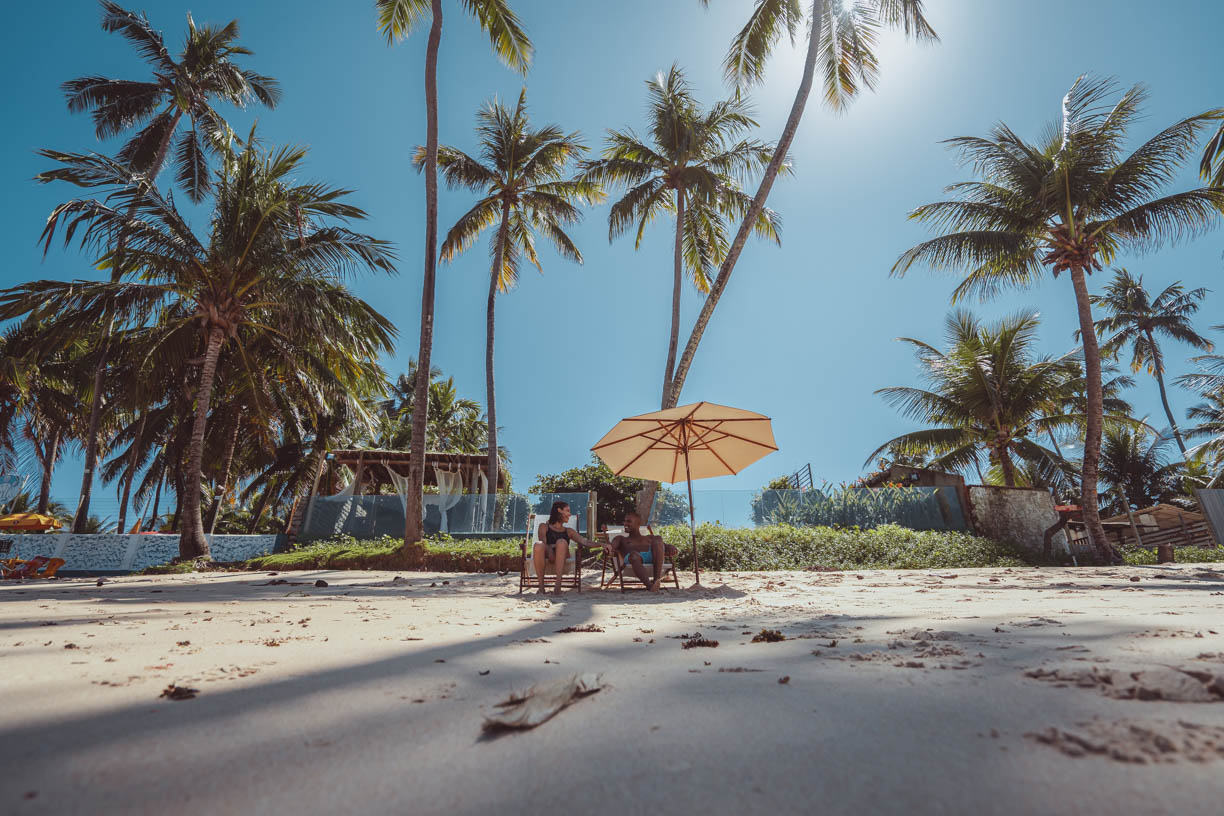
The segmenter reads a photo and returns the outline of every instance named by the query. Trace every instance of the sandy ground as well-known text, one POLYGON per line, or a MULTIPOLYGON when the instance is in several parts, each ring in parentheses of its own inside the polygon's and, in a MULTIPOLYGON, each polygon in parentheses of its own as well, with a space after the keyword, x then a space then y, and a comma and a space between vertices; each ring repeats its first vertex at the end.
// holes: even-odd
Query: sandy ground
POLYGON ((735 813, 1221 813, 1224 777, 1224 565, 1135 568, 708 574, 704 588, 663 593, 571 592, 558 598, 516 594, 516 576, 319 572, 275 576, 235 574, 63 581, 0 586, 0 814, 242 814, 735 813), (601 672, 605 686, 534 730, 488 739, 481 723, 513 691, 584 672, 601 672), (158 696, 170 683, 199 690, 195 698, 175 701, 158 696), (699 633, 718 647, 683 649, 681 636, 699 633), (761 628, 781 630, 785 642, 751 642, 761 628), (558 633, 559 628, 591 624, 602 632, 558 633))

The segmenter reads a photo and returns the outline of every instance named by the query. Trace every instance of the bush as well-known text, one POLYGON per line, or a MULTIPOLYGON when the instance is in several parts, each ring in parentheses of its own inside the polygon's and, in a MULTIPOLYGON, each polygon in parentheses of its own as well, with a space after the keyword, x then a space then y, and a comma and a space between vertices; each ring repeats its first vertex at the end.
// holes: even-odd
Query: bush
MULTIPOLYGON (((1174 557, 1175 563, 1201 563, 1224 562, 1224 548, 1216 547, 1179 547, 1174 549, 1174 557)), ((1145 549, 1131 549, 1123 551, 1123 555, 1126 565, 1151 565, 1158 564, 1156 548, 1145 549)))
MULTIPOLYGON (((917 531, 895 525, 882 525, 873 529, 818 527, 794 527, 784 524, 752 529, 729 529, 705 523, 696 529, 702 568, 715 571, 738 570, 789 570, 818 566, 835 569, 909 569, 995 567, 1016 567, 1032 563, 1031 557, 1018 547, 965 533, 934 531, 917 531)), ((677 567, 692 570, 692 548, 688 527, 670 526, 659 531, 665 541, 678 548, 677 567)))
POLYGON ((342 535, 332 538, 303 544, 288 552, 254 558, 246 562, 246 568, 254 570, 367 569, 424 569, 440 571, 488 571, 506 568, 509 559, 516 559, 520 554, 520 538, 459 540, 440 535, 431 537, 422 542, 424 554, 405 547, 401 538, 387 536, 371 539, 357 539, 351 536, 342 535))

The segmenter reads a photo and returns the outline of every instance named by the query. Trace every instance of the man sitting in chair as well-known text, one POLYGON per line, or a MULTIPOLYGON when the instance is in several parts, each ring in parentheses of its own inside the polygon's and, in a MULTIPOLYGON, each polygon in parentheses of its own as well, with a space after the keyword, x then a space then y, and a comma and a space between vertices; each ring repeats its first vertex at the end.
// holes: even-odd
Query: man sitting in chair
POLYGON ((623 557, 626 567, 631 568, 636 576, 651 592, 659 592, 663 567, 666 559, 667 549, 660 535, 641 535, 642 519, 636 511, 628 511, 624 517, 625 532, 609 542, 611 549, 623 557), (652 575, 647 571, 646 566, 652 567, 652 575))

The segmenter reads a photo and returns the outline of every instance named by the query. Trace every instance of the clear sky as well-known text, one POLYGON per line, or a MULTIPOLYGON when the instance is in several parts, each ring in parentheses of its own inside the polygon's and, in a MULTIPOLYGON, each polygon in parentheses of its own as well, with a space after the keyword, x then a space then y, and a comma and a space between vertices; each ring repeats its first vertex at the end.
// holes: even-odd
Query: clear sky
MULTIPOLYGON (((812 104, 792 148, 797 174, 776 184, 770 203, 785 219, 782 248, 751 242, 705 336, 681 402, 708 400, 764 412, 773 418, 780 450, 742 473, 700 487, 749 489, 810 462, 819 481, 856 478, 869 451, 912 426, 872 393, 882 386, 916 383, 916 365, 898 335, 940 341, 953 280, 921 270, 900 281, 887 276, 895 257, 925 235, 904 217, 913 206, 938 198, 943 185, 966 177, 939 140, 983 133, 998 119, 1031 138, 1058 113, 1061 97, 1080 72, 1093 72, 1150 85, 1149 116, 1135 136, 1147 137, 1177 118, 1224 104, 1218 34, 1224 24, 1224 4, 1208 0, 929 0, 927 13, 943 42, 923 48, 888 35, 881 48, 881 83, 841 117, 812 104)), ((266 141, 309 145, 312 176, 356 190, 353 200, 372 215, 362 229, 399 245, 399 277, 359 280, 354 288, 397 324, 401 341, 386 366, 393 375, 417 352, 425 187, 409 164, 413 147, 424 140, 423 33, 391 49, 377 34, 372 1, 144 0, 141 7, 177 51, 189 9, 198 22, 240 19, 249 67, 282 80, 285 98, 277 111, 230 111, 236 130, 244 131, 256 115, 266 141)), ((666 223, 653 230, 636 253, 629 238, 608 245, 605 206, 592 209, 574 235, 587 260, 580 268, 544 251, 544 275, 526 269, 518 288, 499 300, 497 351, 500 440, 512 452, 515 487, 526 489, 537 475, 585 463, 589 447, 619 418, 657 408, 669 315, 671 239, 666 223)), ((475 24, 448 0, 440 63, 441 140, 471 150, 475 110, 491 95, 511 100, 525 83, 534 120, 582 131, 596 149, 607 127, 642 126, 645 79, 677 62, 707 103, 728 94, 719 69, 726 46, 752 6, 747 0, 718 0, 704 13, 696 0, 513 0, 536 46, 536 61, 525 81, 498 63, 475 24)), ((94 275, 85 255, 55 247, 44 261, 36 241, 47 213, 75 189, 29 181, 46 163, 32 154, 36 148, 114 151, 120 142, 97 143, 88 117, 67 114, 58 84, 92 73, 143 79, 148 72, 119 37, 102 32, 92 0, 65 0, 9 7, 0 47, 5 127, 0 132, 0 238, 7 250, 0 283, 94 275)), ((471 397, 484 401, 483 345, 488 259, 483 244, 439 272, 434 360, 471 397)), ((1224 232, 1185 246, 1120 261, 1155 288, 1177 280, 1222 291, 1224 232)), ((1046 351, 1068 350, 1076 323, 1070 283, 1065 278, 973 308, 991 319, 1026 307, 1041 310, 1046 351)), ((777 139, 799 80, 801 54, 785 48, 769 66, 766 84, 753 93, 764 139, 777 139)), ((54 495, 74 507, 81 468, 74 457, 56 475, 54 495)), ((444 231, 471 203, 470 193, 442 191, 439 222, 444 231)), ((1131 398, 1160 425, 1156 386, 1142 374, 1131 398)), ((1224 291, 1213 292, 1205 302, 1199 328, 1224 322, 1224 291)), ((1168 346, 1171 375, 1183 372, 1187 349, 1168 346)), ((695 292, 686 292, 684 335, 700 304, 695 292)), ((113 489, 95 493, 101 514, 113 513, 113 489)), ((1179 416, 1194 398, 1175 388, 1170 395, 1179 416)))

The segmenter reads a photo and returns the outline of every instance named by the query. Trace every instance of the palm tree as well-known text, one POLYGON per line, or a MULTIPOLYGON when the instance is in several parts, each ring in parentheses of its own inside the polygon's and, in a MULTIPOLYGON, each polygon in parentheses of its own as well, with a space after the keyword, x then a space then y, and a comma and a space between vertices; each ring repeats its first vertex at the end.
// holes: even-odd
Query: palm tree
MULTIPOLYGON (((1200 394, 1204 401, 1188 410, 1187 416, 1198 423, 1185 430, 1186 436, 1193 439, 1206 438, 1188 453, 1195 459, 1206 460, 1217 469, 1215 475, 1209 479, 1205 486, 1213 487, 1224 474, 1224 429, 1224 355, 1210 354, 1191 358, 1191 362, 1198 364, 1200 368, 1198 372, 1180 376, 1176 381, 1179 386, 1190 389, 1200 394)), ((1211 327, 1216 331, 1224 331, 1224 325, 1211 327)))
POLYGON ((222 350, 233 347, 233 359, 247 370, 270 366, 273 352, 290 366, 335 381, 343 371, 353 372, 391 346, 394 327, 344 287, 338 276, 359 267, 391 273, 393 255, 387 243, 326 222, 365 218, 364 212, 342 200, 347 193, 318 183, 296 184, 292 178, 305 156, 304 148, 284 148, 265 156, 252 134, 242 152, 226 154, 215 177, 215 200, 208 238, 197 237, 166 195, 149 186, 137 184, 130 168, 99 156, 82 158, 73 170, 113 190, 108 199, 121 207, 94 200, 72 200, 56 208, 48 220, 43 239, 48 245, 63 222, 65 243, 83 226, 81 243, 92 248, 112 247, 119 233, 127 234, 138 278, 103 283, 43 281, 19 286, 0 295, 0 315, 11 316, 49 302, 57 303, 66 325, 75 326, 106 313, 134 315, 136 324, 156 320, 165 336, 192 337, 200 363, 181 497, 184 520, 179 554, 186 559, 209 554, 201 517, 200 484, 210 403, 222 350), (246 355, 254 345, 264 350, 258 360, 246 355))
MULTIPOLYGON (((239 67, 232 58, 252 53, 237 44, 239 29, 236 19, 221 27, 197 26, 188 14, 188 33, 177 61, 171 57, 162 36, 143 14, 136 14, 109 0, 101 0, 103 30, 121 35, 154 70, 150 81, 123 80, 96 75, 80 77, 62 84, 70 112, 91 111, 98 139, 106 139, 143 124, 139 132, 120 149, 118 159, 152 186, 168 159, 177 129, 185 116, 191 129, 180 137, 174 151, 176 180, 192 201, 200 202, 208 192, 209 179, 207 152, 218 150, 229 141, 231 129, 212 104, 218 99, 243 108, 253 98, 270 108, 277 104, 281 93, 276 80, 239 67)), ((114 328, 109 316, 99 324, 107 328, 94 375, 81 495, 72 532, 81 533, 88 516, 94 470, 97 462, 109 334, 114 328)), ((37 176, 38 181, 75 180, 70 162, 57 170, 37 176)), ((111 279, 122 275, 124 235, 119 235, 111 279)), ((65 155, 45 150, 44 155, 56 160, 65 155)))
POLYGON ((1087 529, 1102 558, 1113 559, 1098 517, 1097 478, 1103 412, 1101 362, 1085 277, 1126 249, 1149 249, 1202 232, 1215 224, 1224 204, 1224 189, 1203 188, 1161 195, 1195 147, 1200 132, 1212 119, 1212 114, 1202 114, 1178 121, 1127 155, 1122 145, 1147 96, 1139 84, 1127 90, 1113 106, 1105 101, 1117 93, 1114 81, 1082 76, 1063 99, 1061 120, 1037 143, 1025 142, 1003 123, 995 126, 988 138, 964 137, 949 140, 980 178, 950 186, 954 199, 921 206, 910 217, 933 226, 943 233, 902 253, 892 270, 900 276, 916 263, 966 272, 953 297, 954 302, 972 293, 988 298, 1004 288, 1034 285, 1047 267, 1055 275, 1069 271, 1078 310, 1087 385, 1088 407, 1082 478, 1082 501, 1087 529))
MULTIPOLYGON (((1053 450, 1062 458, 1061 445, 1068 441, 1082 439, 1085 433, 1087 409, 1087 385, 1082 361, 1077 360, 1072 363, 1074 369, 1071 386, 1066 393, 1058 395, 1056 399, 1046 410, 1049 414, 1066 414, 1074 417, 1074 423, 1062 429, 1062 434, 1056 435, 1053 429, 1047 429, 1046 435, 1050 440, 1053 450)), ((1116 366, 1104 362, 1102 390, 1104 411, 1107 423, 1136 424, 1131 418, 1133 411, 1131 404, 1122 396, 1125 391, 1134 386, 1134 379, 1127 375, 1118 374, 1116 366)))
MULTIPOLYGON (((418 358, 420 366, 414 387, 415 404, 426 409, 414 413, 406 500, 405 544, 414 545, 423 538, 422 494, 425 465, 429 375, 431 362, 437 253, 438 124, 437 65, 443 20, 443 0, 375 0, 379 28, 389 45, 406 37, 429 16, 430 24, 425 60, 426 132, 423 166, 426 185, 426 218, 420 335, 418 358)), ((532 44, 506 0, 460 0, 464 10, 475 18, 489 37, 495 53, 511 68, 525 74, 532 57, 532 44)))
POLYGON ((1104 294, 1090 297, 1092 304, 1106 310, 1109 316, 1095 321, 1097 335, 1105 340, 1102 350, 1104 356, 1116 356, 1126 346, 1131 347, 1131 369, 1136 372, 1145 367, 1156 379, 1164 409, 1175 440, 1185 458, 1186 446, 1170 406, 1164 381, 1164 359, 1156 338, 1157 333, 1205 351, 1213 350, 1212 343, 1194 330, 1190 319, 1209 290, 1202 288, 1186 291, 1179 281, 1167 287, 1153 299, 1144 287, 1142 276, 1135 278, 1124 268, 1114 269, 1115 277, 1106 287, 1104 294))
POLYGON ((1110 487, 1101 508, 1112 516, 1124 513, 1129 508, 1141 508, 1168 501, 1182 495, 1181 478, 1185 463, 1181 460, 1169 462, 1166 453, 1168 438, 1152 433, 1141 426, 1125 426, 1115 425, 1104 430, 1100 467, 1100 480, 1110 487), (1118 495, 1119 488, 1125 499, 1125 505, 1118 495))
POLYGON ((1072 467, 1058 454, 1033 441, 1039 434, 1073 424, 1075 416, 1050 409, 1067 398, 1075 387, 1075 351, 1055 358, 1035 354, 1039 321, 1036 314, 1018 314, 988 327, 967 311, 957 309, 946 320, 947 352, 912 337, 899 339, 913 345, 928 388, 892 387, 877 390, 889 404, 899 407, 904 415, 934 427, 904 434, 882 444, 866 458, 869 463, 882 452, 925 457, 929 467, 955 471, 981 466, 983 453, 1009 487, 1018 485, 1017 458, 1048 478, 1068 473, 1072 467))
POLYGON ((1207 142, 1200 164, 1200 174, 1202 179, 1215 187, 1224 187, 1224 108, 1216 111, 1221 121, 1221 125, 1214 135, 1207 142))
MULTIPOLYGON (((640 248, 646 227, 665 213, 675 214, 671 327, 660 402, 665 406, 670 393, 678 349, 681 295, 686 271, 697 291, 708 294, 714 273, 725 258, 728 247, 726 232, 728 220, 741 218, 751 206, 751 198, 741 190, 741 182, 754 173, 765 169, 774 155, 773 147, 761 141, 737 138, 757 125, 744 98, 719 102, 703 113, 682 71, 676 65, 647 82, 648 97, 649 144, 631 130, 609 130, 601 159, 582 162, 584 179, 625 188, 625 195, 613 205, 609 217, 609 241, 636 225, 635 249, 640 248)), ((756 233, 779 243, 780 218, 770 209, 763 209, 755 226, 756 233)), ((783 164, 782 171, 790 172, 790 164, 783 164)))
MULTIPOLYGON (((583 218, 578 205, 599 202, 604 196, 598 184, 587 179, 564 180, 567 165, 586 151, 578 133, 564 133, 556 124, 534 129, 528 116, 524 89, 512 110, 493 99, 477 115, 480 148, 479 159, 446 145, 438 150, 438 164, 449 187, 472 190, 483 196, 451 227, 441 247, 441 259, 449 262, 471 247, 483 231, 495 226, 490 248, 492 260, 486 308, 486 347, 485 351, 487 415, 488 471, 491 482, 496 486, 498 469, 494 355, 496 297, 515 286, 523 258, 543 272, 535 247, 535 236, 544 235, 561 256, 581 265, 583 256, 565 229, 583 218)), ((425 150, 419 147, 413 163, 419 168, 426 162, 425 150)))
MULTIPOLYGON (((812 0, 809 8, 803 0, 758 0, 748 21, 736 36, 724 61, 724 73, 739 89, 762 82, 769 57, 785 33, 793 40, 807 22, 808 42, 803 73, 787 120, 770 161, 715 278, 673 374, 671 393, 664 408, 676 406, 700 341, 727 286, 750 233, 756 229, 777 176, 782 171, 805 110, 818 64, 822 67, 824 100, 835 113, 844 111, 863 89, 873 89, 878 76, 878 63, 874 50, 880 28, 898 29, 921 42, 937 42, 937 36, 923 15, 923 0, 863 0, 850 4, 837 0, 812 0)), ((699 0, 706 7, 710 0, 699 0)))

